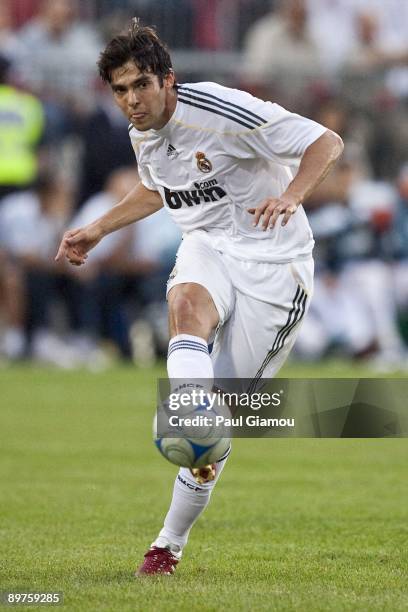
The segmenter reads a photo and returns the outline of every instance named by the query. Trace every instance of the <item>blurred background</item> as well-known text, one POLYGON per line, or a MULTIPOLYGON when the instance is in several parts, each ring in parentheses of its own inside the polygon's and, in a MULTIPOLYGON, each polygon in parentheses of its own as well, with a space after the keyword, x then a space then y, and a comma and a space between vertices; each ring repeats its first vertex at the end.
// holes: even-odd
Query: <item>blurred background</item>
POLYGON ((137 170, 125 120, 114 106, 109 90, 100 82, 95 68, 99 53, 109 39, 126 27, 131 17, 140 16, 145 24, 153 24, 169 45, 179 82, 209 80, 244 89, 316 120, 339 133, 346 144, 342 160, 305 205, 316 240, 316 293, 295 349, 295 359, 317 361, 334 356, 365 363, 378 372, 408 369, 408 0, 130 0, 0 0, 0 362, 5 365, 26 359, 63 368, 88 367, 97 371, 124 359, 143 367, 151 365, 167 351, 165 286, 181 236, 163 210, 142 222, 108 237, 91 253, 87 265, 79 270, 53 261, 63 230, 87 223, 108 210, 137 182, 137 170))

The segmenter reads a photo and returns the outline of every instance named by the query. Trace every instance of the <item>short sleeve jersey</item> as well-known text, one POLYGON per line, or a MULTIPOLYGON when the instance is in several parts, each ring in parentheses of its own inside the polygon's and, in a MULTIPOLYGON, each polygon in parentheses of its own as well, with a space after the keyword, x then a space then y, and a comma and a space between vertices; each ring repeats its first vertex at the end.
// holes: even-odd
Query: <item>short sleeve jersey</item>
POLYGON ((159 191, 166 208, 183 233, 198 232, 216 249, 244 260, 283 263, 310 256, 314 243, 311 230, 302 205, 283 228, 279 221, 273 230, 265 232, 259 227, 253 227, 253 217, 248 212, 248 208, 258 206, 266 197, 280 197, 296 174, 301 158, 307 147, 325 132, 324 127, 310 120, 288 111, 276 104, 262 101, 243 91, 227 88, 214 83, 179 84, 176 110, 163 129, 140 132, 130 125, 130 136, 137 159, 141 181, 148 189, 159 191))

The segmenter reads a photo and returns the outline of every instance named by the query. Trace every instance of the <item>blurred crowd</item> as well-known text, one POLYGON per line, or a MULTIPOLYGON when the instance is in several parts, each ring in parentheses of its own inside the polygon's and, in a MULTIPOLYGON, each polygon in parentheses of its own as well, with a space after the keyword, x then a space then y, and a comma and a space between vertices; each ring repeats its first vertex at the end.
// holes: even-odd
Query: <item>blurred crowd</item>
POLYGON ((313 118, 339 133, 346 144, 343 159, 306 204, 316 243, 316 284, 313 302, 296 347, 299 358, 320 359, 332 354, 367 360, 382 370, 407 367, 408 315, 408 39, 408 1, 399 0, 169 0, 2 0, 0 7, 0 360, 30 358, 67 368, 83 365, 101 369, 118 357, 146 365, 167 349, 165 286, 181 236, 163 211, 106 239, 91 254, 85 267, 77 269, 53 262, 56 248, 64 229, 89 222, 113 206, 138 180, 134 155, 127 133, 127 121, 114 106, 110 93, 97 77, 96 60, 106 41, 125 27, 131 16, 139 15, 144 23, 153 24, 175 53, 177 80, 218 80, 229 86, 242 87, 263 98, 313 118), (222 65, 210 59, 224 56, 229 60, 222 65))

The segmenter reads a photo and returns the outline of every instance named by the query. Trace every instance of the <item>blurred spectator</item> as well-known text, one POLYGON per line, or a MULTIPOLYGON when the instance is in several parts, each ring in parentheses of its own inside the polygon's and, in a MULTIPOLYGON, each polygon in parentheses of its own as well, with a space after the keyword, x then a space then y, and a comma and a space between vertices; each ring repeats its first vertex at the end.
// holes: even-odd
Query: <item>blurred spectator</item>
POLYGON ((36 148, 42 136, 44 128, 44 119, 42 105, 38 99, 17 89, 8 83, 9 61, 4 57, 0 56, 0 197, 19 189, 28 188, 36 178, 38 162, 36 148))
POLYGON ((93 98, 91 86, 96 76, 95 66, 101 46, 96 30, 88 24, 80 23, 77 18, 78 6, 77 0, 42 0, 39 14, 25 25, 20 31, 19 38, 25 49, 24 56, 20 66, 23 82, 51 105, 50 112, 61 106, 71 111, 82 112, 88 110, 93 98))
MULTIPOLYGON (((113 341, 125 356, 129 355, 128 327, 123 308, 122 281, 120 277, 124 264, 129 258, 132 230, 128 227, 108 236, 90 252, 87 264, 84 268, 72 268, 67 271, 73 280, 68 292, 75 331, 71 339, 73 344, 91 359, 94 352, 101 338, 107 338, 113 341)), ((86 225, 105 213, 116 204, 132 189, 139 179, 135 168, 121 168, 108 175, 103 190, 89 199, 70 223, 72 227, 86 225)))
POLYGON ((166 284, 169 276, 175 264, 176 253, 181 240, 181 232, 171 219, 166 210, 162 209, 153 215, 133 225, 133 238, 132 259, 134 263, 130 265, 129 271, 137 274, 137 282, 133 286, 133 296, 137 297, 138 307, 137 316, 132 325, 130 331, 133 361, 140 365, 148 365, 149 361, 153 361, 157 353, 164 356, 167 351, 169 338, 168 333, 168 319, 166 297, 166 284), (150 272, 139 273, 138 269, 141 261, 148 261, 151 267, 150 272))
POLYGON ((336 346, 354 357, 371 357, 379 370, 397 366, 405 367, 405 350, 397 326, 397 306, 390 265, 391 247, 388 234, 395 211, 396 193, 390 184, 371 181, 360 181, 351 186, 349 192, 349 206, 337 208, 333 206, 321 209, 309 218, 318 246, 322 240, 328 242, 326 269, 321 269, 316 278, 316 288, 309 315, 302 330, 298 348, 308 357, 322 357, 330 347, 336 346))
POLYGON ((234 3, 237 8, 236 23, 236 39, 240 49, 242 46, 250 25, 258 21, 273 10, 275 6, 276 0, 237 0, 239 1, 234 3))
POLYGON ((314 81, 321 79, 322 67, 317 46, 308 30, 307 21, 307 8, 305 0, 282 0, 279 4, 279 11, 271 13, 253 25, 248 32, 244 50, 244 77, 249 84, 258 86, 264 83, 273 87, 275 92, 279 92, 279 101, 295 106, 294 100, 299 101, 305 96, 305 92, 314 81))
POLYGON ((403 92, 405 77, 407 87, 406 91, 408 95, 408 68, 397 69, 401 79, 398 91, 389 87, 390 67, 408 63, 408 42, 405 49, 395 50, 383 46, 381 42, 381 24, 379 13, 370 9, 356 11, 355 24, 357 37, 344 60, 342 72, 342 90, 350 104, 359 111, 360 116, 364 113, 371 121, 371 133, 366 143, 376 178, 394 180, 398 169, 405 158, 408 138, 408 130, 406 118, 406 109, 395 96, 403 92))
MULTIPOLYGON (((180 233, 169 217, 166 211, 162 210, 148 218, 107 237, 90 252, 86 267, 72 270, 72 274, 76 280, 72 296, 72 301, 76 315, 76 332, 73 340, 82 351, 93 350, 101 338, 109 339, 116 345, 123 357, 132 357, 140 364, 153 359, 157 345, 161 348, 165 340, 167 346, 167 311, 165 292, 167 278, 174 264, 175 254, 181 238, 180 233)), ((106 212, 129 192, 138 180, 137 172, 132 168, 120 168, 110 175, 102 192, 94 196, 83 206, 70 225, 83 226, 106 212)))
POLYGON ((363 15, 373 14, 377 22, 377 42, 380 53, 379 63, 389 69, 386 74, 386 86, 392 94, 398 97, 408 97, 408 91, 408 40, 407 36, 408 28, 408 3, 404 0, 388 0, 385 2, 382 0, 361 0, 363 7, 363 15))
MULTIPOLYGON (((392 95, 404 97, 408 95, 408 68, 403 66, 408 64, 408 43, 406 39, 402 39, 398 34, 398 28, 387 27, 388 3, 385 11, 377 6, 371 4, 367 8, 356 11, 355 20, 355 27, 356 39, 345 56, 343 69, 346 76, 360 77, 364 82, 368 101, 373 91, 381 91, 381 86, 386 86, 392 95)), ((400 17, 403 21, 405 12, 406 28, 408 27, 408 11, 402 9, 400 17)), ((408 5, 404 1, 405 9, 408 5)))
POLYGON ((367 146, 372 136, 364 118, 354 116, 349 107, 336 100, 328 100, 319 107, 313 118, 342 135, 345 145, 344 155, 333 171, 314 192, 306 205, 309 211, 309 218, 316 241, 315 253, 316 267, 315 291, 311 306, 298 342, 298 352, 309 358, 322 358, 328 351, 337 350, 354 357, 375 359, 375 364, 380 370, 405 363, 404 347, 396 324, 397 307, 391 271, 392 242, 388 236, 396 206, 396 193, 392 186, 385 182, 370 180, 372 172, 367 153, 367 146))
POLYGON ((53 259, 57 242, 69 211, 68 193, 58 177, 44 174, 40 176, 32 190, 11 194, 4 198, 0 210, 0 246, 5 264, 1 272, 3 291, 8 292, 5 300, 6 308, 6 328, 3 340, 3 351, 10 358, 22 357, 29 349, 34 356, 61 363, 65 357, 64 352, 49 333, 50 317, 50 307, 56 293, 56 269, 53 259), (13 314, 13 303, 17 313, 13 314))
POLYGON ((354 21, 356 9, 360 0, 307 0, 308 20, 311 35, 318 47, 321 61, 331 74, 335 74, 344 62, 344 58, 348 54, 350 49, 354 44, 356 38, 354 21))
POLYGON ((128 122, 113 100, 111 94, 107 95, 105 88, 100 94, 96 108, 83 122, 81 131, 83 154, 79 170, 79 202, 83 202, 103 189, 108 176, 115 169, 133 164, 135 159, 128 132, 128 122))
POLYGON ((346 70, 366 75, 379 66, 382 59, 382 53, 379 43, 378 32, 379 30, 378 17, 371 12, 362 12, 356 13, 355 20, 355 29, 356 39, 345 58, 344 63, 346 70))
POLYGON ((339 281, 345 293, 354 294, 360 305, 361 315, 360 319, 356 318, 360 336, 365 329, 367 343, 371 339, 376 364, 381 368, 396 365, 406 366, 404 348, 397 326, 397 310, 391 270, 391 246, 388 235, 395 212, 397 197, 394 187, 386 182, 374 181, 362 181, 351 188, 349 202, 351 215, 349 227, 336 238, 337 255, 341 266, 339 281))
MULTIPOLYGON (((361 179, 371 175, 371 169, 366 150, 366 142, 367 136, 364 123, 357 121, 355 116, 350 112, 350 108, 339 99, 328 99, 321 104, 315 103, 314 106, 318 108, 313 115, 313 119, 342 136, 344 144, 344 153, 329 175, 314 191, 307 203, 307 208, 309 212, 313 209, 323 206, 342 204, 346 205, 348 201, 350 190, 353 184, 361 179)), ((325 214, 324 219, 329 218, 325 214)))
MULTIPOLYGON (((407 62, 408 3, 404 0, 307 0, 309 11, 309 23, 312 34, 319 47, 322 60, 332 74, 337 74, 345 65, 356 74, 359 70, 364 78, 368 75, 377 76, 377 80, 370 84, 366 100, 370 100, 371 88, 380 82, 384 84, 384 73, 379 73, 380 69, 390 68, 407 62)), ((405 97, 408 93, 408 71, 404 68, 394 68, 388 71, 385 81, 392 94, 405 97)), ((353 93, 361 96, 367 88, 361 82, 361 87, 354 87, 353 93)))

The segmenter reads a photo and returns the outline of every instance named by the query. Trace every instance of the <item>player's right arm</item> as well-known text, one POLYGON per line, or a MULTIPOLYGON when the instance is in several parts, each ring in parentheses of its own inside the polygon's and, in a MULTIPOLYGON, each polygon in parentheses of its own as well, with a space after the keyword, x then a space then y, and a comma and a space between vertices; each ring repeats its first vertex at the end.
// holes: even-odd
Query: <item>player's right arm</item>
POLYGON ((65 257, 72 265, 80 266, 85 263, 88 252, 98 244, 103 237, 132 223, 140 220, 152 214, 162 208, 163 202, 158 192, 147 189, 142 183, 138 183, 120 202, 105 214, 93 222, 81 228, 70 230, 65 233, 61 241, 55 260, 59 261, 65 257))

